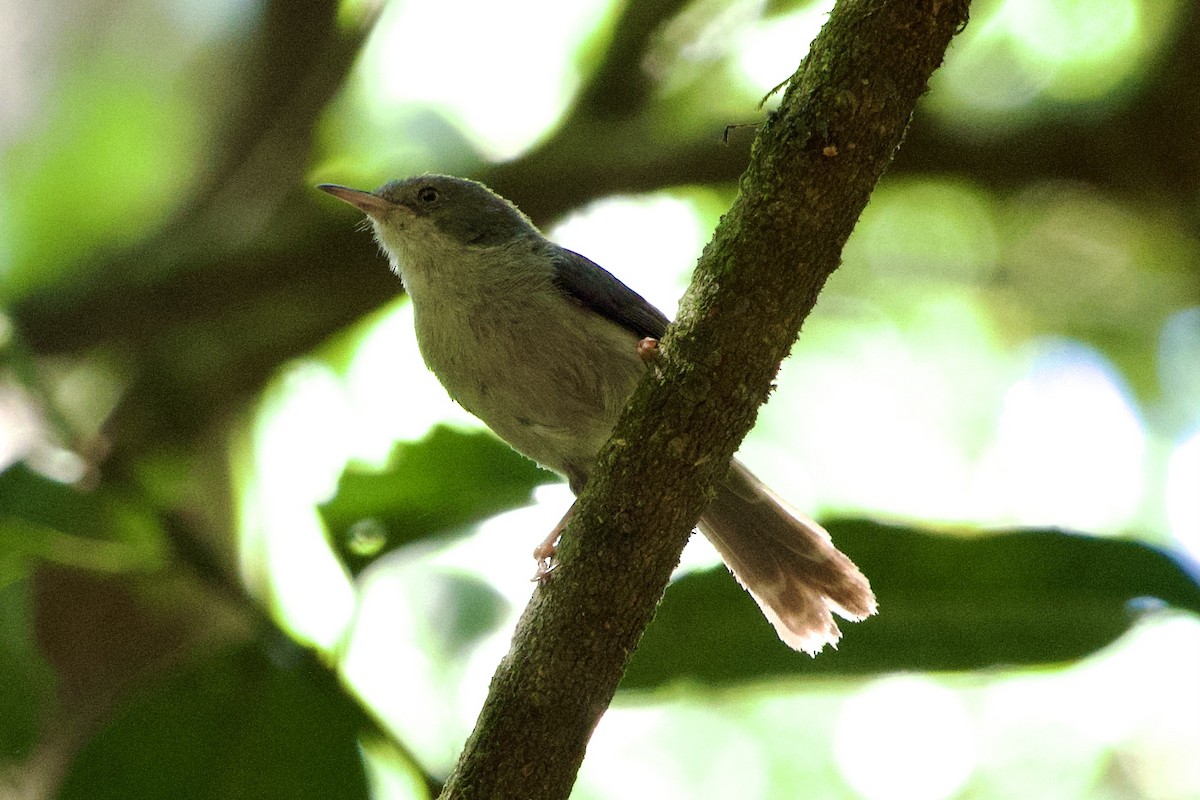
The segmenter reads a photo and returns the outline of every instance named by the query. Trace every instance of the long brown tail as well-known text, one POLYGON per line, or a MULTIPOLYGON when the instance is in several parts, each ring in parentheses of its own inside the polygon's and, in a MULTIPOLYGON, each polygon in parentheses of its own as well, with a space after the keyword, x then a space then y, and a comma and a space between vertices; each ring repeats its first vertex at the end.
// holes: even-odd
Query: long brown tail
POLYGON ((700 530, 709 538, 739 582, 754 598, 784 643, 815 656, 827 643, 836 645, 841 633, 830 611, 855 622, 876 612, 876 601, 868 582, 856 565, 833 545, 828 533, 816 522, 790 508, 736 460, 727 479, 699 522, 700 530))

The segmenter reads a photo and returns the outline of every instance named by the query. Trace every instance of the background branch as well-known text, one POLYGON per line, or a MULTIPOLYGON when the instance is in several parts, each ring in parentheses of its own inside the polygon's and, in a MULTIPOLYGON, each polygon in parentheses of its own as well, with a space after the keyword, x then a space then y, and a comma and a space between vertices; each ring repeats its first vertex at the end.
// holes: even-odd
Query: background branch
MULTIPOLYGON (((173 232, 114 254, 94 274, 103 280, 72 280, 64 290, 23 297, 9 310, 31 349, 43 355, 76 354, 96 348, 116 349, 152 384, 133 387, 121 426, 153 440, 189 442, 255 395, 280 363, 308 352, 333 333, 394 298, 400 287, 379 268, 376 246, 317 198, 303 179, 304 157, 271 155, 296 152, 309 138, 318 111, 341 84, 368 29, 367 22, 344 32, 332 24, 333 5, 307 8, 305 28, 326 37, 310 58, 311 70, 287 67, 285 85, 272 78, 252 81, 250 93, 288 96, 291 104, 249 98, 237 110, 199 195, 166 226, 173 232), (179 369, 172 346, 179 327, 215 357, 179 369), (177 281, 158 276, 183 257, 180 252, 163 253, 165 240, 195 256, 177 281), (255 138, 281 127, 298 134, 293 146, 273 148, 255 138), (232 215, 238 218, 240 250, 220 244, 232 215), (281 171, 265 178, 249 165, 252 152, 281 171), (253 111, 258 107, 284 110, 274 124, 253 111), (240 318, 231 311, 268 309, 266 318, 240 318), (251 339, 242 334, 246 324, 262 332, 251 339)), ((1177 36, 1155 61, 1154 73, 1116 114, 1045 117, 979 138, 967 137, 918 112, 892 173, 960 175, 1002 191, 1053 178, 1082 181, 1124 196, 1165 198, 1171 209, 1189 208, 1200 165, 1200 113, 1195 105, 1177 101, 1200 93, 1200 13, 1189 5, 1181 9, 1177 36)), ((630 4, 614 25, 613 44, 625 57, 605 56, 561 126, 538 147, 515 160, 463 170, 514 201, 541 225, 595 198, 623 192, 645 192, 682 184, 734 182, 746 167, 748 134, 734 134, 728 147, 720 141, 725 117, 707 129, 661 133, 672 115, 649 97, 638 65, 652 37, 678 3, 630 4), (622 92, 637 97, 645 112, 633 117, 603 117, 622 92)), ((265 33, 254 51, 270 52, 285 33, 265 33)), ((284 22, 282 6, 263 19, 284 22)), ((1200 231, 1200 220, 1188 218, 1186 225, 1200 231)))
POLYGON ((762 129, 738 197, 703 254, 677 321, 665 337, 663 361, 638 389, 589 483, 561 548, 561 565, 547 585, 535 593, 518 626, 510 652, 501 663, 476 726, 442 797, 559 798, 568 796, 589 738, 606 707, 712 490, 770 392, 774 377, 829 274, 836 268, 844 242, 900 142, 911 113, 953 35, 966 23, 967 2, 891 3, 880 0, 842 0, 789 84, 780 109, 762 129))

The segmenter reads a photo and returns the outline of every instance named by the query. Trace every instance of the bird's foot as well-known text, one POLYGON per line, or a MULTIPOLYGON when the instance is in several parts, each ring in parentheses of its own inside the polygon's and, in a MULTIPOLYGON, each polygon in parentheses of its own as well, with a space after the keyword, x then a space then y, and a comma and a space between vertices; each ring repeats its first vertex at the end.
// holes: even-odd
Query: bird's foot
POLYGON ((573 515, 575 507, 573 503, 572 505, 543 541, 533 550, 533 556, 538 565, 535 574, 531 580, 543 584, 547 581, 550 575, 558 566, 556 558, 557 544, 562 532, 573 515))
POLYGON ((537 564, 537 569, 531 581, 545 583, 551 574, 558 566, 555 556, 557 548, 557 541, 561 530, 557 525, 550 535, 534 549, 533 555, 537 564))

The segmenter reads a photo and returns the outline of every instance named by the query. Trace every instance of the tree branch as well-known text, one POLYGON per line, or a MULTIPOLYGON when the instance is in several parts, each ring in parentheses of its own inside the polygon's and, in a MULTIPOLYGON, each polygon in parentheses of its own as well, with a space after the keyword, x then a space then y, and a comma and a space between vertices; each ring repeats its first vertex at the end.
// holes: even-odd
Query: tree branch
POLYGON ((924 4, 883 0, 841 0, 790 83, 781 106, 761 131, 737 199, 702 256, 678 318, 663 341, 663 357, 635 394, 584 493, 560 549, 560 567, 534 595, 515 632, 512 648, 497 670, 481 715, 443 794, 444 798, 567 798, 590 735, 609 702, 701 512, 769 392, 776 373, 829 274, 837 267, 843 244, 899 144, 912 111, 953 35, 967 21, 967 0, 927 0, 924 4))
POLYGON ((626 4, 615 24, 612 38, 601 61, 577 97, 571 118, 629 119, 639 115, 650 100, 654 85, 649 75, 643 68, 644 58, 656 32, 687 5, 687 0, 643 0, 626 4))

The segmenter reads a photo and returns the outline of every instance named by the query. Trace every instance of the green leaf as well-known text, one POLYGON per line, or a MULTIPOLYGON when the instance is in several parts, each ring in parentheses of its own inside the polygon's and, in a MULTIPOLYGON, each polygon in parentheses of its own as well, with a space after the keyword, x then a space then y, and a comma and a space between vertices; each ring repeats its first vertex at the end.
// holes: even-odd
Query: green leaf
POLYGON ((451 573, 429 575, 429 587, 423 594, 429 610, 425 617, 431 654, 441 659, 443 663, 462 663, 475 645, 499 626, 508 608, 506 601, 490 584, 470 575, 451 573))
POLYGON ((335 498, 320 508, 335 551, 355 576, 374 560, 395 549, 417 541, 448 534, 487 517, 530 503, 534 487, 557 479, 486 432, 462 432, 440 425, 421 441, 398 444, 385 471, 371 473, 349 470, 342 475, 335 498))
MULTIPOLYGON (((98 285, 112 276, 95 274, 95 268, 106 264, 97 254, 115 246, 131 243, 163 223, 163 213, 179 202, 179 192, 187 187, 202 147, 198 126, 200 109, 170 89, 178 79, 169 68, 146 69, 145 53, 125 63, 87 59, 62 71, 55 82, 57 91, 45 99, 42 113, 43 125, 34 127, 28 137, 11 144, 3 160, 7 192, 23 200, 4 207, 5 249, 11 251, 11 263, 0 286, 0 295, 9 300, 36 290, 79 291, 81 284, 98 285), (72 216, 71 235, 64 235, 58 217, 64 197, 104 197, 106 202, 80 202, 72 216)), ((135 269, 139 276, 162 268, 163 264, 141 262, 135 269)))
POLYGON ((103 516, 103 505, 99 494, 80 491, 60 482, 53 481, 31 470, 19 462, 0 473, 0 518, 39 524, 70 534, 87 536, 93 534, 97 519, 103 516))
POLYGON ((85 746, 73 763, 59 796, 63 800, 90 800, 94 798, 201 800, 368 798, 368 783, 358 749, 358 735, 370 727, 357 706, 344 692, 333 673, 312 654, 281 638, 273 643, 269 654, 256 646, 233 649, 173 675, 160 685, 129 702, 111 723, 85 746))
POLYGON ((53 694, 53 672, 36 647, 31 611, 28 582, 13 582, 7 585, 0 583, 0 674, 3 678, 0 682, 0 764, 26 757, 36 737, 40 710, 46 706, 53 694))
POLYGON ((112 489, 82 490, 48 479, 19 463, 0 473, 0 587, 23 577, 31 563, 38 559, 100 572, 125 572, 161 567, 165 548, 161 529, 151 513, 112 489))
POLYGON ((685 576, 670 587, 627 672, 622 689, 650 689, 679 681, 718 686, 783 676, 865 675, 905 670, 941 671, 1058 664, 1082 658, 1113 642, 1139 619, 1139 598, 1200 614, 1200 586, 1196 573, 1162 550, 1134 541, 1097 538, 1051 530, 1024 530, 967 536, 938 535, 860 520, 843 520, 827 525, 835 541, 867 574, 880 602, 879 614, 860 623, 845 623, 839 648, 810 658, 782 646, 752 600, 722 567, 685 576))

